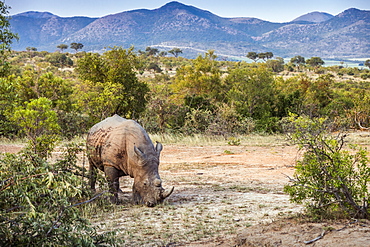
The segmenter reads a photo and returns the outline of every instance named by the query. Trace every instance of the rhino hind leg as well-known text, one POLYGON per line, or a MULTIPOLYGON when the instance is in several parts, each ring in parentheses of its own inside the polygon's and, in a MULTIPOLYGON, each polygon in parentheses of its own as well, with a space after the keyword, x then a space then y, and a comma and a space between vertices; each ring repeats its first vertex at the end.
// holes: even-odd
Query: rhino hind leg
POLYGON ((118 192, 120 191, 119 184, 119 179, 121 171, 113 167, 109 166, 105 166, 104 169, 105 174, 109 184, 109 191, 112 195, 110 199, 111 199, 111 202, 115 204, 119 204, 118 192))
POLYGON ((96 167, 91 163, 93 162, 89 162, 89 181, 90 189, 93 191, 95 191, 95 187, 97 176, 97 172, 96 167))

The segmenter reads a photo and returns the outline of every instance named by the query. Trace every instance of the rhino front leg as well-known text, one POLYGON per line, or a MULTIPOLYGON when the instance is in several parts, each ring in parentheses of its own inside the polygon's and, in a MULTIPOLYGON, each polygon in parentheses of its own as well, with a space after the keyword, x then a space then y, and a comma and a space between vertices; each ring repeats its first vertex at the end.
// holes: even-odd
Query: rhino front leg
POLYGON ((104 171, 109 184, 109 192, 112 193, 111 202, 115 204, 118 204, 119 202, 118 196, 119 188, 119 180, 120 174, 121 172, 117 169, 113 167, 107 166, 105 168, 104 166, 104 171))

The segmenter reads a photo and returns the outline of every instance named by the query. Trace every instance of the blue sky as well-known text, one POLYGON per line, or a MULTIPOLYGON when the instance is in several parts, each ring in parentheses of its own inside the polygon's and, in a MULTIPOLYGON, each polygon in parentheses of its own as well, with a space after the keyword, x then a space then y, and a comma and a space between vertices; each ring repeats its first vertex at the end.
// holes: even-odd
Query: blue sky
MULTIPOLYGON (((285 22, 290 21, 304 14, 315 11, 325 12, 336 15, 349 8, 356 8, 364 10, 370 10, 370 0, 178 0, 179 2, 206 10, 223 17, 254 17, 265 20, 275 22, 285 22)), ((82 16, 99 17, 107 15, 135 9, 157 9, 172 0, 1 0, 11 7, 10 14, 15 14, 28 11, 47 11, 57 15, 65 17, 76 16, 82 16)))

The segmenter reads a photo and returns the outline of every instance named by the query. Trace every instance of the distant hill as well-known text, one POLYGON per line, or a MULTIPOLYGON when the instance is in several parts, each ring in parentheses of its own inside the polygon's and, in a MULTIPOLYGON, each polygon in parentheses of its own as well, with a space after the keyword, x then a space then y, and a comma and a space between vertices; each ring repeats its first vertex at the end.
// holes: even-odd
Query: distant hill
POLYGON ((27 12, 15 15, 14 15, 10 21, 12 30, 20 36, 19 42, 15 42, 11 47, 15 50, 25 50, 26 47, 35 47, 39 50, 43 50, 52 51, 56 50, 56 44, 61 44, 61 40, 80 30, 89 24, 96 20, 96 18, 80 17, 63 18, 47 12, 27 12))
POLYGON ((12 16, 11 22, 12 30, 20 35, 20 41, 12 44, 13 50, 25 50, 27 46, 35 47, 39 50, 55 51, 57 45, 78 42, 84 44, 84 51, 103 51, 106 47, 119 46, 127 48, 133 45, 138 49, 144 49, 148 46, 153 46, 167 50, 173 47, 178 47, 184 50, 183 55, 194 56, 203 51, 213 49, 218 55, 222 54, 226 56, 245 56, 248 51, 262 52, 271 51, 277 56, 287 57, 298 55, 309 57, 313 56, 342 58, 349 57, 368 57, 370 53, 370 11, 354 9, 349 9, 336 16, 316 12, 301 16, 291 22, 285 23, 275 23, 255 18, 225 18, 215 15, 211 12, 177 2, 170 2, 160 8, 152 10, 142 9, 127 11, 98 18, 80 17, 63 18, 46 12, 27 12, 12 16))
POLYGON ((323 22, 329 20, 335 16, 332 15, 327 13, 321 12, 312 12, 307 14, 306 14, 299 17, 293 20, 292 22, 302 22, 300 21, 312 22, 316 23, 323 22))

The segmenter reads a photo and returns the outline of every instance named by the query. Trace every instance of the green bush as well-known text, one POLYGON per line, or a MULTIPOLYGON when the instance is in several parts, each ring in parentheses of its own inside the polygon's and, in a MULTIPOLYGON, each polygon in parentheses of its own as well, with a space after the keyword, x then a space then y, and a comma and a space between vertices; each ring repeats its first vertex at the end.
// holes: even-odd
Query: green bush
POLYGON ((26 152, 19 154, 5 154, 0 157, 1 168, 0 173, 0 246, 114 246, 118 244, 113 237, 114 233, 99 234, 96 228, 91 226, 88 221, 83 217, 79 206, 93 200, 87 200, 91 196, 86 189, 86 183, 80 175, 81 169, 76 165, 77 153, 82 150, 72 144, 66 151, 62 158, 53 164, 49 163, 32 153, 26 152))
POLYGON ((48 55, 46 55, 45 59, 54 66, 62 68, 66 66, 73 66, 73 62, 66 54, 62 53, 55 52, 48 55))
POLYGON ((289 130, 289 136, 292 142, 298 144, 300 148, 305 150, 302 160, 297 162, 295 174, 291 184, 284 187, 284 189, 290 196, 292 201, 298 203, 305 203, 309 213, 315 216, 328 218, 339 217, 369 218, 370 213, 369 209, 370 197, 369 187, 370 183, 370 168, 368 164, 367 152, 363 149, 353 145, 345 146, 345 134, 333 135, 325 131, 325 119, 311 119, 304 117, 296 117, 292 116, 287 119, 289 130))
POLYGON ((186 114, 185 123, 183 127, 183 131, 184 133, 192 135, 193 134, 204 133, 207 129, 210 124, 213 120, 214 116, 212 112, 209 110, 195 109, 193 108, 186 114))
POLYGON ((29 140, 28 143, 28 147, 32 152, 36 154, 41 158, 47 158, 50 153, 53 149, 58 139, 58 135, 60 128, 57 122, 57 115, 51 108, 52 101, 46 98, 42 97, 37 99, 32 100, 23 107, 19 107, 13 112, 12 120, 18 124, 29 140))

